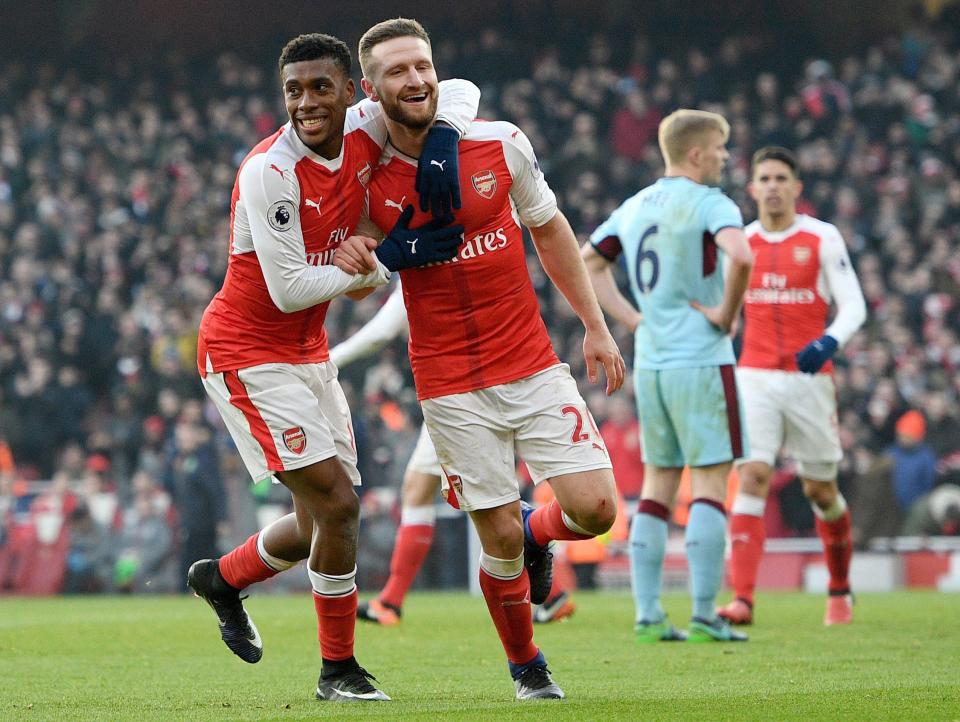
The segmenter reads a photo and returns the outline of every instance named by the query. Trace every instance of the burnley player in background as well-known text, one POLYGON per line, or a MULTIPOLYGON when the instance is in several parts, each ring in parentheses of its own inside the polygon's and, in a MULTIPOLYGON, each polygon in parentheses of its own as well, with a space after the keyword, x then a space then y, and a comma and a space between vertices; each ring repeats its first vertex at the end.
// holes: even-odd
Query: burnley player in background
MULTIPOLYGON (((608 454, 567 366, 559 362, 551 346, 527 270, 521 222, 528 226, 546 272, 585 324, 584 352, 590 380, 598 380, 600 364, 606 369, 608 394, 623 384, 624 363, 605 324, 570 227, 544 179, 528 140, 517 127, 505 122, 474 122, 459 144, 463 208, 454 215, 465 228, 466 243, 452 261, 401 274, 410 328, 410 358, 425 423, 437 451, 449 503, 469 512, 481 539, 480 585, 507 656, 518 699, 563 698, 563 693, 552 679, 543 654, 534 643, 530 601, 542 603, 551 589, 548 544, 554 539, 585 539, 609 530, 616 516, 616 491, 608 454), (549 480, 557 500, 542 508, 522 510, 514 463, 515 449, 526 462, 535 482, 549 480)), ((416 164, 436 108, 430 101, 437 83, 428 35, 417 22, 399 19, 373 26, 359 42, 364 91, 383 105, 391 140, 367 194, 370 218, 382 230, 414 212, 403 204, 413 193, 416 164)), ((346 267, 355 270, 370 267, 370 247, 355 238, 337 252, 346 267)))
MULTIPOLYGON (((365 188, 387 137, 380 105, 368 100, 348 109, 355 97, 348 46, 329 35, 313 34, 298 37, 284 47, 279 62, 282 87, 290 122, 257 145, 241 164, 232 198, 230 256, 224 285, 203 314, 198 343, 198 364, 204 387, 220 412, 254 481, 274 476, 291 490, 295 512, 274 523, 219 560, 199 560, 190 569, 187 582, 218 614, 222 639, 233 652, 251 664, 263 654, 260 636, 241 603, 238 590, 274 575, 306 557, 318 622, 322 669, 316 694, 319 699, 346 701, 387 699, 353 657, 356 606, 355 563, 360 504, 353 487, 360 482, 350 416, 334 365, 329 362, 323 322, 331 297, 386 284, 391 270, 454 256, 462 229, 434 224, 416 230, 399 223, 378 250, 378 259, 366 276, 351 276, 330 265, 337 246, 354 232, 364 202, 365 188), (419 239, 418 257, 411 257, 406 240, 412 232, 419 239)), ((463 128, 474 117, 479 94, 473 85, 460 80, 459 123, 463 128)), ((456 165, 456 143, 432 144, 429 160, 443 167, 456 165)), ((440 182, 439 208, 456 200, 456 178, 445 180, 431 171, 419 180, 440 182)), ((441 139, 458 132, 444 127, 441 139)))
POLYGON ((836 394, 831 374, 831 357, 862 325, 866 317, 865 303, 843 239, 835 226, 795 212, 802 189, 795 156, 787 149, 769 146, 754 153, 749 193, 758 204, 759 218, 746 228, 747 238, 756 260, 745 299, 745 322, 743 348, 737 372, 744 403, 751 451, 739 468, 739 489, 732 508, 730 577, 736 598, 718 612, 733 623, 751 624, 755 582, 765 540, 763 517, 773 466, 780 451, 798 462, 804 492, 814 511, 830 576, 825 625, 852 622, 852 603, 848 574, 852 551, 850 512, 836 482, 838 462, 842 456, 837 427, 836 394), (826 323, 831 302, 837 305, 833 322, 826 323))
POLYGON ((750 274, 752 259, 736 204, 717 189, 728 154, 725 147, 730 127, 721 115, 693 110, 679 110, 661 121, 658 136, 666 167, 665 176, 627 200, 596 230, 582 251, 603 306, 614 318, 635 329, 635 380, 645 471, 641 500, 630 530, 631 576, 636 607, 636 637, 639 642, 677 641, 686 638, 667 619, 659 599, 670 509, 675 500, 684 465, 690 465, 693 496, 685 540, 691 578, 693 614, 688 633, 690 641, 741 641, 745 639, 716 614, 714 606, 722 579, 726 521, 724 507, 726 484, 732 461, 746 453, 746 442, 740 427, 733 347, 728 335, 737 317, 750 274), (625 253, 631 288, 642 318, 618 290, 608 266, 625 253), (731 263, 726 282, 719 262, 720 250, 731 263))

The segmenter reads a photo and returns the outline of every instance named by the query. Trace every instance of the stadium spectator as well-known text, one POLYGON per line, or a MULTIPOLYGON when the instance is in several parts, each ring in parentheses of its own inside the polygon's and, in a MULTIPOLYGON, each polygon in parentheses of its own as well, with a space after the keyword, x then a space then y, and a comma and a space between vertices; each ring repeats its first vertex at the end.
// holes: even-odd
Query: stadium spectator
POLYGON ((63 587, 64 593, 88 593, 103 592, 110 588, 112 560, 114 556, 113 541, 107 529, 93 519, 85 502, 80 502, 71 512, 68 518, 70 538, 70 546, 68 554, 66 576, 63 587))
POLYGON ((904 522, 901 532, 904 536, 953 536, 960 535, 960 486, 952 484, 944 484, 937 487, 932 491, 918 498, 911 507, 904 522))
POLYGON ((219 556, 218 537, 226 532, 228 517, 225 493, 214 449, 211 443, 209 430, 197 422, 184 420, 177 424, 165 470, 164 484, 174 501, 179 514, 181 534, 179 541, 180 561, 178 579, 182 590, 187 591, 186 582, 188 568, 195 560, 219 556))
MULTIPOLYGON (((869 321, 835 361, 845 455, 880 454, 894 441, 893 425, 910 403, 931 416, 927 439, 941 463, 956 471, 960 441, 938 438, 926 397, 942 393, 947 408, 956 409, 960 383, 960 99, 960 36, 955 22, 927 20, 920 43, 916 29, 798 64, 784 60, 783 36, 746 34, 697 53, 673 48, 670 39, 633 32, 629 41, 584 37, 582 28, 550 27, 553 48, 529 42, 542 17, 513 12, 509 24, 492 20, 478 27, 476 42, 440 40, 435 50, 444 70, 480 81, 484 89, 482 115, 517 122, 530 137, 578 235, 583 239, 624 198, 659 175, 659 158, 652 142, 634 160, 621 157, 610 142, 614 119, 632 92, 642 93, 649 109, 665 115, 683 101, 694 108, 711 102, 732 124, 730 191, 749 221, 756 211, 743 190, 749 155, 767 143, 796 148, 808 187, 803 210, 838 226, 847 243, 870 306, 869 321), (561 164, 560 155, 576 124, 596 140, 594 158, 577 153, 573 164, 561 164)), ((137 424, 157 413, 171 431, 183 400, 203 398, 195 376, 151 350, 174 348, 184 326, 193 329, 226 270, 230 188, 245 152, 280 124, 270 68, 227 52, 188 61, 174 53, 149 57, 148 64, 126 63, 122 74, 87 64, 51 58, 44 65, 45 83, 37 83, 26 62, 0 62, 0 428, 17 463, 17 477, 51 478, 66 442, 53 436, 67 426, 83 452, 106 451, 118 475, 130 475, 114 452, 126 453, 133 436, 114 442, 109 422, 125 389, 137 424), (92 401, 69 413, 43 396, 64 390, 92 401)), ((574 322, 534 277, 558 353, 579 377, 574 322)), ((327 321, 333 344, 372 316, 381 300, 374 297, 360 304, 334 304, 327 321)), ((219 422, 214 426, 223 465, 236 462, 219 422)), ((376 406, 354 405, 357 430, 380 414, 376 406)), ((395 372, 408 396, 413 387, 398 345, 395 372)), ((346 382, 360 383, 364 368, 343 373, 346 382)), ((130 479, 116 478, 118 489, 127 489, 130 479)))
MULTIPOLYGON (((169 592, 179 590, 185 575, 181 569, 182 563, 174 570, 169 563, 173 561, 171 554, 174 544, 172 532, 165 517, 165 509, 158 505, 147 489, 135 496, 132 507, 125 511, 121 530, 114 544, 116 556, 113 572, 113 583, 116 590, 122 592, 150 591, 159 592, 169 592), (174 572, 177 578, 174 583, 170 572, 174 572)), ((197 543, 188 536, 187 543, 197 543)))
POLYGON ((892 461, 891 480, 898 506, 902 514, 906 514, 917 500, 933 488, 936 480, 936 457, 930 446, 924 442, 926 431, 926 423, 921 413, 916 410, 910 410, 898 419, 895 426, 896 432, 896 442, 889 451, 892 461))

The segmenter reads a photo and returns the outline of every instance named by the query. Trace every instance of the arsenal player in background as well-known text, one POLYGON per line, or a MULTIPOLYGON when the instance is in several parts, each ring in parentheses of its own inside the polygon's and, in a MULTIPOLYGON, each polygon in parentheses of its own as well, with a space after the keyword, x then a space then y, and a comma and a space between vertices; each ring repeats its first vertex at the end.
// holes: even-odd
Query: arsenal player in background
MULTIPOLYGON (((280 79, 290 122, 253 148, 240 166, 231 204, 230 256, 224 285, 206 309, 199 332, 198 364, 204 387, 219 410, 254 481, 274 476, 291 490, 295 512, 281 518, 218 560, 198 560, 188 572, 188 583, 218 614, 222 641, 246 662, 255 663, 262 657, 261 638, 239 599, 239 590, 270 577, 307 558, 318 623, 322 670, 315 694, 320 699, 340 701, 388 700, 372 683, 353 655, 357 600, 355 581, 359 502, 353 486, 360 483, 350 413, 329 356, 323 324, 329 300, 341 294, 386 284, 391 270, 452 258, 461 242, 462 228, 432 222, 418 229, 399 222, 378 250, 376 262, 365 276, 351 276, 330 265, 337 246, 353 234, 363 206, 365 190, 387 137, 381 107, 368 100, 349 108, 355 97, 349 50, 343 42, 328 35, 312 34, 297 37, 284 47, 279 60, 280 79), (417 255, 411 254, 408 238, 417 239, 417 255)), ((434 126, 424 159, 427 167, 418 179, 426 200, 438 186, 440 198, 430 199, 438 211, 459 203, 458 178, 443 176, 455 169, 457 129, 434 126)), ((464 129, 475 115, 480 94, 472 84, 459 80, 452 98, 453 114, 444 118, 464 129)), ((435 103, 440 89, 431 87, 428 94, 435 103)))
MULTIPOLYGON (((503 122, 474 122, 459 143, 463 206, 454 216, 465 228, 465 244, 453 260, 401 274, 409 321, 411 365, 426 425, 437 452, 448 502, 469 512, 481 540, 480 585, 507 656, 518 699, 563 698, 563 693, 552 679, 543 654, 534 643, 530 601, 542 604, 550 590, 550 557, 546 547, 552 540, 588 538, 608 530, 616 517, 616 491, 608 453, 566 364, 560 363, 552 349, 527 270, 521 224, 528 226, 544 268, 585 325, 584 353, 590 378, 597 381, 599 364, 605 367, 608 394, 621 387, 624 363, 608 330, 579 255, 576 239, 541 171, 529 142, 517 126, 503 122), (537 510, 521 509, 514 462, 515 449, 526 462, 535 482, 549 480, 557 500, 537 510)), ((436 109, 432 99, 437 82, 428 35, 416 21, 398 19, 374 25, 359 42, 364 92, 383 106, 391 139, 368 191, 369 218, 383 231, 414 212, 403 200, 413 195, 416 164, 436 109)), ((337 251, 345 269, 369 269, 369 247, 357 237, 337 251)))
POLYGON ((816 530, 823 543, 830 580, 824 624, 849 624, 852 620, 852 602, 848 574, 852 551, 850 512, 837 486, 837 465, 842 456, 837 427, 836 397, 830 358, 864 323, 867 309, 844 242, 836 227, 795 211, 802 189, 794 154, 785 148, 765 147, 754 153, 749 193, 758 204, 759 218, 744 231, 756 259, 745 298, 745 328, 737 375, 744 406, 751 453, 738 466, 740 482, 730 521, 731 552, 730 573, 735 599, 717 611, 734 624, 752 624, 754 589, 765 538, 763 515, 774 464, 779 452, 797 461, 804 492, 816 516, 816 530), (836 304, 836 315, 828 325, 830 303, 836 304))

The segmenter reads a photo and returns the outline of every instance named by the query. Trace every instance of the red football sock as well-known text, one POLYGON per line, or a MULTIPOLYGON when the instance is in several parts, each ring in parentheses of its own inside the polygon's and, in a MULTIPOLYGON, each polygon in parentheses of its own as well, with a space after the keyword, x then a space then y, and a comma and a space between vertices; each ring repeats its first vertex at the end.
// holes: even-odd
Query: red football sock
POLYGON ((321 655, 324 660, 337 661, 348 659, 353 656, 358 593, 355 588, 352 593, 346 596, 330 597, 313 593, 318 623, 318 636, 320 644, 321 655))
POLYGON ((732 514, 730 521, 731 555, 729 568, 730 580, 735 596, 752 604, 759 565, 763 554, 765 537, 765 525, 762 517, 745 514, 732 514))
POLYGON ((571 530, 566 526, 563 520, 563 511, 557 501, 553 500, 547 505, 534 510, 529 518, 529 527, 534 540, 537 544, 544 546, 552 540, 582 540, 592 538, 596 535, 578 533, 571 530))
POLYGON ((257 542, 260 532, 257 532, 248 538, 244 543, 220 558, 219 563, 220 572, 226 582, 237 589, 243 589, 251 584, 265 580, 277 574, 278 571, 269 566, 261 557, 257 548, 257 542))
POLYGON ((411 525, 401 525, 398 530, 392 555, 389 578, 379 597, 380 601, 398 608, 402 607, 405 596, 421 567, 430 549, 434 533, 434 525, 413 524, 411 525))
POLYGON ((849 569, 852 556, 852 546, 851 517, 848 509, 842 516, 835 520, 827 522, 816 516, 815 524, 817 532, 823 543, 825 561, 830 575, 829 592, 843 593, 849 591, 849 569))
POLYGON ((526 664, 539 653, 538 647, 533 643, 533 626, 530 599, 530 584, 526 568, 517 578, 510 580, 503 580, 492 576, 481 568, 479 577, 480 585, 493 621, 509 661, 515 664, 526 664))

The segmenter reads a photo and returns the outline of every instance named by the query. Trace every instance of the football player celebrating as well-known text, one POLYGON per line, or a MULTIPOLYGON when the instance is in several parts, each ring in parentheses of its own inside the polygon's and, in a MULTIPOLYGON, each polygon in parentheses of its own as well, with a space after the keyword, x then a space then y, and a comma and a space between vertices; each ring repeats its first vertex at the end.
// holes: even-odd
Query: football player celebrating
MULTIPOLYGON (((353 486, 360 483, 349 411, 328 353, 323 323, 330 298, 384 284, 393 270, 452 257, 460 243, 461 228, 432 222, 416 230, 398 222, 377 251, 377 262, 365 276, 348 275, 330 264, 337 246, 354 233, 370 178, 387 137, 381 107, 370 100, 349 108, 355 97, 349 50, 343 42, 325 34, 299 35, 284 47, 279 60, 281 85, 290 122, 255 146, 241 164, 232 196, 230 252, 225 283, 205 311, 199 333, 198 364, 204 387, 220 412, 254 481, 273 476, 291 490, 295 512, 277 521, 219 560, 199 560, 190 569, 187 582, 217 613, 223 642, 246 662, 256 663, 262 655, 261 638, 241 603, 238 591, 307 559, 318 622, 322 669, 316 692, 319 699, 346 701, 389 699, 369 682, 372 677, 357 663, 353 653, 357 594, 355 582, 359 502, 353 486), (416 238, 418 254, 412 255, 408 239, 416 238)), ((435 205, 438 213, 458 201, 457 179, 441 172, 456 165, 456 129, 438 127, 424 157, 429 169, 419 176, 424 204, 435 205)), ((459 80, 445 105, 454 112, 443 117, 463 129, 474 116, 479 96, 473 85, 459 80)), ((435 101, 440 89, 429 89, 435 101)))
MULTIPOLYGON (((590 378, 596 382, 602 364, 610 394, 623 384, 624 363, 607 329, 578 252, 576 238, 545 181, 528 140, 517 127, 505 122, 474 122, 459 143, 463 207, 454 217, 466 228, 466 242, 454 260, 401 274, 410 328, 410 359, 425 422, 438 455, 448 502, 469 512, 481 540, 480 585, 506 654, 518 699, 563 698, 563 692, 552 680, 543 654, 534 643, 530 603, 543 603, 550 590, 549 542, 559 539, 584 539, 607 531, 616 519, 616 492, 609 458, 592 418, 566 365, 560 363, 550 344, 526 266, 521 223, 528 226, 545 270, 585 325, 584 353, 590 378), (549 480, 557 500, 542 508, 522 510, 514 463, 515 449, 526 462, 535 482, 549 480)), ((369 218, 384 231, 401 219, 419 220, 404 202, 413 192, 417 161, 436 110, 433 98, 437 82, 428 35, 416 21, 398 19, 374 25, 359 41, 364 92, 383 106, 391 139, 368 193, 369 218)), ((372 245, 357 237, 337 251, 342 267, 355 271, 370 268, 372 245)))

